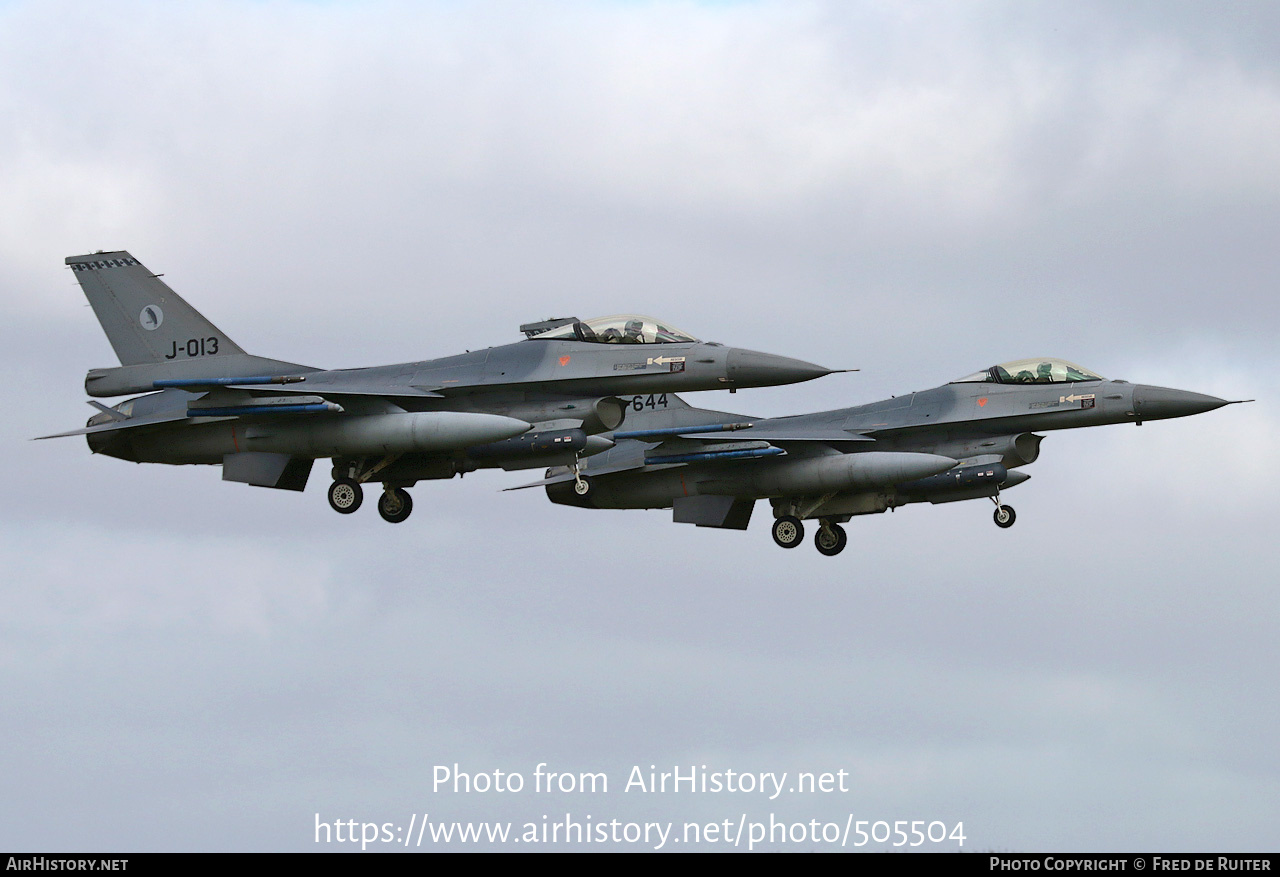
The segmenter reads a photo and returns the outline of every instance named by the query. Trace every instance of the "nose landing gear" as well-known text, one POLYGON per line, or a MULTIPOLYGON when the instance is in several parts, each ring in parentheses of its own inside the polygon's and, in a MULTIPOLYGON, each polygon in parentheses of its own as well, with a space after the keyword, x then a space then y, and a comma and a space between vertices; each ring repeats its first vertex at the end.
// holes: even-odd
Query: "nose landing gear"
POLYGON ((1003 505, 1000 501, 998 492, 993 499, 996 505, 996 507, 993 517, 995 524, 1002 529, 1006 529, 1012 526, 1016 520, 1016 513, 1012 506, 1003 505))
POLYGON ((574 476, 574 491, 577 496, 585 498, 590 494, 593 485, 589 479, 581 473, 580 457, 576 454, 571 469, 574 476))

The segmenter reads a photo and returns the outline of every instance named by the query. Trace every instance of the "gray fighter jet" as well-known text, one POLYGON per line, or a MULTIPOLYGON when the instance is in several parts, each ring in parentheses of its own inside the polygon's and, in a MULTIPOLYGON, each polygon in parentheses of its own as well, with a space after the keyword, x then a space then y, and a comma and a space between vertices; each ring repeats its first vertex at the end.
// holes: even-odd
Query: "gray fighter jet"
POLYGON ((698 340, 664 322, 633 314, 584 321, 568 317, 520 326, 526 340, 439 359, 360 369, 326 370, 249 355, 125 251, 66 258, 122 365, 90 370, 85 389, 93 398, 143 394, 110 407, 99 402, 86 428, 43 438, 85 434, 91 451, 136 462, 221 465, 223 480, 303 491, 316 458, 333 458, 333 482, 328 492, 330 505, 341 513, 352 513, 362 504, 362 483, 376 479, 384 489, 377 508, 388 522, 405 521, 413 506, 406 488, 423 479, 449 478, 480 468, 524 469, 562 464, 574 469, 581 459, 613 446, 602 433, 617 429, 629 413, 663 407, 674 391, 773 386, 814 379, 833 371, 806 362, 698 340))
POLYGON ((673 508, 674 521, 708 527, 746 530, 756 500, 770 499, 775 517, 771 532, 777 545, 792 549, 804 539, 803 520, 817 519, 816 548, 826 556, 838 555, 848 543, 842 524, 855 515, 878 513, 910 503, 990 498, 995 504, 994 523, 1005 529, 1015 522, 1014 508, 1003 503, 1001 492, 1030 478, 1016 469, 1038 459, 1042 431, 1180 417, 1212 410, 1231 403, 1213 396, 1107 379, 1061 359, 1031 359, 994 366, 945 385, 847 409, 764 420, 694 408, 672 396, 663 410, 643 413, 610 435, 617 445, 590 460, 580 473, 552 467, 543 480, 524 487, 544 485, 551 502, 591 508, 673 508))

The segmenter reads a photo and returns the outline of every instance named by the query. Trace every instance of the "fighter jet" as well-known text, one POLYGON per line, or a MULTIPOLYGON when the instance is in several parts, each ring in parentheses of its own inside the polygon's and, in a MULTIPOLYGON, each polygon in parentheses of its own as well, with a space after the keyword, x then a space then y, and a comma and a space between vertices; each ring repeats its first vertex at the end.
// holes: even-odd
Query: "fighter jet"
POLYGON ((90 370, 84 384, 90 397, 143 394, 109 407, 91 400, 98 411, 84 428, 45 438, 84 434, 93 452, 136 462, 222 465, 222 479, 278 489, 304 490, 315 458, 333 459, 329 503, 339 513, 352 513, 362 504, 362 484, 375 479, 384 485, 377 509, 388 522, 404 522, 413 508, 406 488, 423 479, 449 478, 480 468, 524 469, 562 464, 573 470, 581 459, 613 446, 602 434, 620 427, 629 412, 664 409, 675 391, 773 386, 814 379, 833 371, 807 362, 699 340, 664 321, 630 314, 590 320, 564 318, 523 325, 524 341, 442 358, 369 368, 328 370, 255 356, 242 349, 127 252, 117 250, 66 258, 122 365, 90 370))
POLYGON ((1217 397, 1106 378, 1065 360, 1040 358, 996 365, 939 387, 850 408, 798 416, 759 420, 735 414, 691 408, 673 396, 665 410, 633 418, 626 429, 608 433, 616 446, 590 459, 580 473, 553 466, 542 480, 524 487, 544 486, 551 502, 590 508, 672 508, 675 522, 730 529, 746 529, 756 500, 769 499, 773 509, 772 536, 779 546, 792 549, 803 541, 805 519, 819 522, 814 542, 819 552, 832 557, 846 548, 847 534, 841 525, 856 515, 879 513, 911 503, 940 503, 981 498, 993 500, 995 525, 1006 529, 1016 521, 1014 509, 1002 501, 1002 491, 1026 482, 1030 476, 1017 469, 1037 460, 1044 431, 1182 417, 1232 404, 1217 397))

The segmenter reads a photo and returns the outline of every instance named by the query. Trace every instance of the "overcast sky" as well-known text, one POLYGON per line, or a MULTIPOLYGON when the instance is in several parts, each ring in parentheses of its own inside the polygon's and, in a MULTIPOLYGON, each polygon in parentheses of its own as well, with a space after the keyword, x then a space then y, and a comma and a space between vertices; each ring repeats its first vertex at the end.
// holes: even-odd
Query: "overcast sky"
POLYGON ((1276 501, 1280 222, 1280 7, 1270 3, 1010 3, 0 3, 0 366, 7 375, 3 440, 14 469, 0 533, 0 848, 12 850, 314 850, 315 817, 406 825, 412 813, 442 820, 766 820, 963 821, 966 850, 1275 850, 1280 844, 1276 501), (996 362, 1041 355, 1069 358, 1107 376, 1257 401, 1182 420, 1048 435, 1027 484, 1008 494, 1018 525, 999 531, 985 500, 854 519, 839 558, 774 546, 764 504, 745 534, 674 525, 667 511, 588 511, 551 505, 540 490, 501 494, 529 474, 492 472, 416 486, 414 517, 392 528, 370 511, 343 518, 327 508, 323 463, 305 495, 220 482, 217 468, 140 466, 90 455, 82 440, 28 441, 84 424, 84 371, 117 364, 63 257, 126 248, 252 353, 319 366, 358 366, 427 358, 518 340, 518 324, 559 314, 653 313, 700 337, 861 371, 790 388, 691 397, 693 403, 767 416, 846 406, 936 385, 996 362), (624 794, 631 766, 767 772, 848 771, 845 794, 624 794), (433 766, 532 774, 537 765, 609 775, 607 795, 433 793, 433 766))

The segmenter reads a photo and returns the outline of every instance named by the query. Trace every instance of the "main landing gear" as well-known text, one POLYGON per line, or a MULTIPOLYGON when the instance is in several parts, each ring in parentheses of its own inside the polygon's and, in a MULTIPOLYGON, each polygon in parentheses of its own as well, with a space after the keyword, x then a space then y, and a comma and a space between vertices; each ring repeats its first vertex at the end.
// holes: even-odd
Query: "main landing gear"
MULTIPOLYGON (((349 465, 335 465, 333 472, 334 480, 328 490, 328 501, 332 508, 341 514, 351 514, 359 509, 363 501, 363 483, 391 461, 385 459, 382 463, 362 472, 356 462, 349 465)), ((390 523, 400 523, 407 519, 413 510, 412 498, 406 490, 391 483, 383 482, 383 492, 377 503, 378 511, 382 518, 390 523)))
POLYGON ((359 509, 363 500, 363 491, 360 483, 351 478, 342 477, 335 480, 331 485, 328 491, 328 500, 332 508, 340 514, 350 514, 359 509))
MULTIPOLYGON (((825 556, 836 556, 847 546, 848 537, 843 527, 823 517, 819 522, 820 527, 815 536, 814 543, 818 551, 825 556)), ((800 519, 793 515, 785 515, 776 519, 772 526, 772 535, 776 544, 784 548, 794 548, 804 540, 804 528, 800 519)))
POLYGON ((786 515, 776 519, 772 527, 772 535, 775 543, 781 547, 789 549, 797 546, 803 541, 804 529, 800 519, 791 515, 786 515))
POLYGON ((839 524, 831 523, 824 519, 820 519, 821 526, 815 537, 815 546, 820 553, 826 556, 834 556, 843 551, 847 544, 848 538, 844 529, 839 524))
POLYGON ((401 488, 393 488, 387 487, 378 501, 378 510, 382 518, 389 523, 400 523, 407 519, 411 513, 413 505, 411 497, 407 491, 401 488))
MULTIPOLYGON (((331 484, 328 491, 328 501, 333 509, 342 514, 351 514, 359 509, 363 501, 363 489, 360 483, 350 477, 340 477, 331 484)), ((379 513, 383 519, 390 523, 400 523, 408 518, 412 511, 413 505, 411 495, 402 488, 384 484, 384 491, 377 503, 379 513)))

